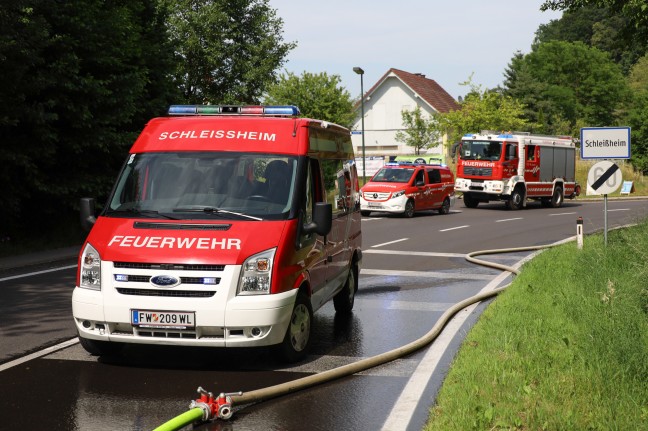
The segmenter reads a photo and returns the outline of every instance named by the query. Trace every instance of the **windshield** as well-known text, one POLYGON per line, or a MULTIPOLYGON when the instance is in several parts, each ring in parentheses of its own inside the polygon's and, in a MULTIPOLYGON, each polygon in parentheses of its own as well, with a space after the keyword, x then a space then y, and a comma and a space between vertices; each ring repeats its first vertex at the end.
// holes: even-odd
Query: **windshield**
POLYGON ((153 153, 131 154, 118 180, 105 212, 105 216, 122 217, 144 217, 178 219, 207 219, 220 218, 242 220, 283 219, 287 218, 292 202, 298 158, 280 155, 222 152, 182 152, 178 153, 153 153))
POLYGON ((373 177, 372 181, 377 182, 385 182, 404 183, 408 183, 414 171, 413 169, 393 168, 383 168, 373 177))
POLYGON ((460 158, 464 160, 489 160, 493 161, 500 160, 501 152, 501 142, 483 141, 463 141, 461 147, 460 154, 460 158))

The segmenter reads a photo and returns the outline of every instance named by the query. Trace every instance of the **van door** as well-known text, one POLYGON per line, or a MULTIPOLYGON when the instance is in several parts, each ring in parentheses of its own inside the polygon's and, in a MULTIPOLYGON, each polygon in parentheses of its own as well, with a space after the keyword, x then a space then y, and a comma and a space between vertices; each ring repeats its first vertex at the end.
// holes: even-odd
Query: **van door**
POLYGON ((428 177, 430 196, 430 203, 429 208, 436 208, 440 207, 443 202, 444 198, 444 188, 442 182, 441 176, 439 170, 435 169, 431 169, 426 172, 428 177))

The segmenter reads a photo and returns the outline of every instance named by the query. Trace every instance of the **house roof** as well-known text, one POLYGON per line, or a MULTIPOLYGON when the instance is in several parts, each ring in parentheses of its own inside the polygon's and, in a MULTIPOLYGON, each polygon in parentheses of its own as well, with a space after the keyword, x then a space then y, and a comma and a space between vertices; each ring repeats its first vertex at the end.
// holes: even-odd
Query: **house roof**
POLYGON ((432 108, 438 112, 445 113, 450 111, 459 109, 459 105, 450 94, 445 91, 436 81, 425 77, 425 75, 418 73, 411 73, 394 68, 390 68, 364 96, 365 97, 369 96, 389 77, 394 76, 401 80, 407 86, 424 101, 429 104, 432 108))

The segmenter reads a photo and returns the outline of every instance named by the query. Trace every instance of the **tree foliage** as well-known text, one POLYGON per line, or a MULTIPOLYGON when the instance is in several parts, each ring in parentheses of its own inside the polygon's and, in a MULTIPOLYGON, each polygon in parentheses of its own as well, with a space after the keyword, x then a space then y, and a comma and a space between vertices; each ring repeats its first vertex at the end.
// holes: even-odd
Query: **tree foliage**
POLYGON ((173 93, 168 74, 161 73, 159 68, 168 68, 172 52, 168 47, 164 24, 155 0, 136 2, 123 1, 79 0, 73 3, 41 0, 20 0, 16 2, 4 2, 0 8, 0 74, 3 84, 0 88, 0 165, 0 181, 8 185, 0 196, 3 226, 27 225, 31 222, 48 220, 65 209, 74 207, 82 195, 105 196, 137 131, 143 126, 145 119, 162 113, 173 93))
POLYGON ((355 117, 353 110, 353 101, 349 93, 341 85, 341 78, 337 75, 330 76, 325 72, 316 74, 303 71, 301 77, 289 72, 279 76, 279 82, 269 87, 264 98, 264 103, 271 105, 295 105, 299 107, 302 115, 310 118, 323 120, 338 124, 346 127, 350 127, 355 117))
POLYGON ((506 94, 519 100, 527 106, 526 115, 539 133, 578 134, 579 127, 617 125, 620 118, 620 110, 628 99, 628 91, 625 79, 618 65, 611 61, 608 55, 597 49, 588 47, 583 42, 566 42, 555 41, 539 44, 527 55, 514 57, 507 71, 505 84, 506 94))
POLYGON ((440 129, 449 134, 450 142, 457 142, 464 133, 480 132, 482 130, 525 130, 528 126, 527 120, 524 119, 524 106, 519 100, 494 90, 483 90, 481 86, 473 84, 471 78, 461 85, 469 86, 470 91, 460 104, 461 109, 438 115, 440 129))
POLYGON ((268 85, 277 81, 277 72, 284 63, 288 52, 295 47, 295 43, 284 43, 282 39, 283 22, 269 6, 269 0, 160 0, 166 2, 170 11, 169 25, 172 42, 176 48, 178 57, 174 74, 176 83, 181 90, 187 103, 212 103, 219 104, 258 103, 268 85))
POLYGON ((438 120, 436 116, 425 117, 422 112, 420 106, 417 105, 413 110, 405 110, 401 111, 402 121, 403 121, 404 131, 398 131, 395 136, 395 140, 403 143, 414 148, 415 154, 420 154, 420 150, 430 148, 438 145, 438 141, 440 136, 440 130, 438 120))

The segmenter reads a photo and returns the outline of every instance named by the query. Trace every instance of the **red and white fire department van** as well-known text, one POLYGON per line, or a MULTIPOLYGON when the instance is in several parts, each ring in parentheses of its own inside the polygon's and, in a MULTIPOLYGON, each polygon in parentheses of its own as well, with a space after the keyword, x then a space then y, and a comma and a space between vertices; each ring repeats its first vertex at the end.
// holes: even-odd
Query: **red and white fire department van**
POLYGON ((412 217, 416 211, 437 210, 441 214, 447 214, 455 203, 454 186, 454 177, 451 171, 446 166, 409 163, 387 163, 361 188, 360 199, 361 212, 363 216, 369 216, 372 211, 387 212, 401 214, 406 217, 412 217))
POLYGON ((504 201, 509 209, 519 209, 526 206, 528 200, 540 200, 543 206, 552 207, 561 207, 565 197, 572 199, 579 195, 580 187, 575 180, 575 145, 570 137, 558 136, 534 135, 525 132, 505 133, 482 131, 481 134, 465 134, 460 143, 455 190, 463 193, 463 200, 466 207, 475 208, 481 202, 504 201))
POLYGON ((283 358, 291 362, 305 356, 312 334, 313 312, 332 299, 337 313, 349 313, 353 307, 362 256, 358 180, 349 130, 323 121, 300 118, 298 108, 291 106, 171 106, 168 117, 151 119, 133 145, 106 206, 95 220, 93 199, 82 199, 81 219, 91 230, 80 253, 77 280, 72 299, 73 316, 82 346, 92 354, 114 354, 126 343, 227 347, 275 346, 283 358))

